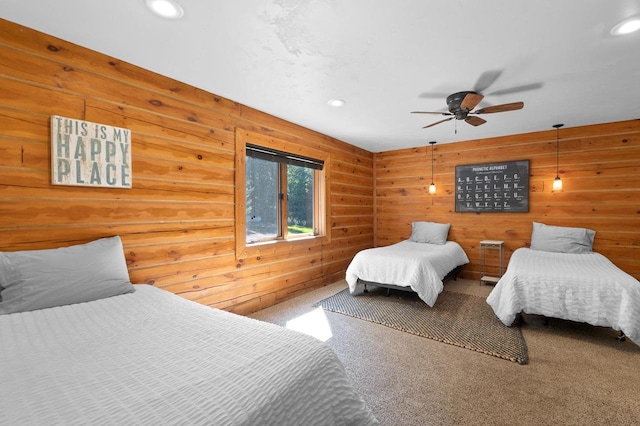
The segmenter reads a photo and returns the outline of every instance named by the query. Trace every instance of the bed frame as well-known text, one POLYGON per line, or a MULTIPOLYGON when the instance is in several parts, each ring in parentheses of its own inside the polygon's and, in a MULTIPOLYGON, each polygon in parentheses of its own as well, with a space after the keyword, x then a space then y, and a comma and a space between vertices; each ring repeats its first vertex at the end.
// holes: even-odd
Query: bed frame
MULTIPOLYGON (((520 325, 526 322, 524 318, 523 319, 523 314, 524 313, 520 312, 516 315, 516 317, 513 324, 516 325, 520 325)), ((624 332, 620 330, 618 336, 615 337, 618 341, 622 342, 626 341, 626 336, 624 332)), ((549 327, 549 317, 543 315, 539 315, 542 317, 542 322, 545 327, 549 327)))
MULTIPOLYGON (((386 297, 390 296, 391 290, 398 290, 407 292, 411 292, 415 293, 411 287, 407 286, 401 286, 390 284, 386 284, 362 280, 358 277, 357 283, 364 285, 364 292, 368 293, 367 285, 370 285, 379 287, 386 288, 386 297)), ((452 278, 455 281, 457 281, 457 276, 463 266, 458 266, 444 276, 443 282, 445 282, 452 278)))

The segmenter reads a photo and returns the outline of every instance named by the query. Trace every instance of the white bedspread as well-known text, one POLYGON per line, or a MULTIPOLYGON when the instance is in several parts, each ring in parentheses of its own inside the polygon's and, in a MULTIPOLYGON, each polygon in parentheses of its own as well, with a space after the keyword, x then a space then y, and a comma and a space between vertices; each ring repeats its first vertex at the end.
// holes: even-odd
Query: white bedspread
POLYGON ((609 327, 623 332, 636 343, 640 343, 640 282, 617 267, 604 256, 598 253, 572 254, 546 252, 520 248, 513 253, 506 272, 489 295, 487 301, 501 321, 506 325, 511 325, 517 313, 521 312, 588 323, 593 325, 609 327))
POLYGON ((346 271, 346 280, 352 294, 355 290, 358 278, 365 281, 408 287, 415 291, 423 301, 432 307, 443 288, 443 280, 447 273, 459 266, 469 263, 469 258, 457 242, 448 241, 443 245, 411 242, 407 240, 388 246, 369 249, 358 252, 354 257, 346 271))
POLYGON ((304 425, 363 425, 378 423, 349 382, 342 365, 328 345, 311 337, 274 325, 203 306, 150 286, 136 285, 136 292, 91 302, 0 316, 0 425, 304 425))

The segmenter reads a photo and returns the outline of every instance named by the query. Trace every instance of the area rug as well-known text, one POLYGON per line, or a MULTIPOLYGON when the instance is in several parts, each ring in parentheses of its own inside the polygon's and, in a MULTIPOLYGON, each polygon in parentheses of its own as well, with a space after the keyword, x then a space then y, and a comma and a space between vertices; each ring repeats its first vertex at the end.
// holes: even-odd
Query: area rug
POLYGON ((377 323, 398 330, 522 364, 528 364, 528 352, 520 327, 516 326, 507 327, 500 322, 484 298, 450 291, 445 291, 440 294, 432 309, 413 293, 397 291, 387 297, 385 289, 375 288, 366 293, 360 288, 352 296, 347 288, 314 304, 326 310, 377 323))

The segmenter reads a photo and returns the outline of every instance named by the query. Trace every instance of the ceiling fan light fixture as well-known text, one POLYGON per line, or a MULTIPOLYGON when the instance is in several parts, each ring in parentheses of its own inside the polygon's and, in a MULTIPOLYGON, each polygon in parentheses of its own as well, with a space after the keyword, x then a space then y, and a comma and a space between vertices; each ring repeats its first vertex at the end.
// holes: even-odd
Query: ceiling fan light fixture
POLYGON ((476 115, 480 114, 485 114, 512 111, 521 109, 525 106, 523 102, 516 102, 505 104, 484 107, 473 111, 473 109, 485 98, 482 94, 472 91, 464 91, 449 95, 446 99, 448 112, 434 111, 412 111, 413 114, 437 114, 449 117, 423 127, 423 129, 428 128, 452 119, 456 119, 456 134, 457 132, 457 120, 463 120, 467 123, 474 126, 478 126, 487 122, 476 115))
POLYGON ((640 18, 632 18, 621 22, 614 26, 610 31, 611 35, 615 36, 626 35, 640 30, 640 18))
POLYGON ((169 19, 179 19, 184 16, 184 11, 181 6, 172 0, 145 0, 146 6, 154 13, 164 18, 169 19))

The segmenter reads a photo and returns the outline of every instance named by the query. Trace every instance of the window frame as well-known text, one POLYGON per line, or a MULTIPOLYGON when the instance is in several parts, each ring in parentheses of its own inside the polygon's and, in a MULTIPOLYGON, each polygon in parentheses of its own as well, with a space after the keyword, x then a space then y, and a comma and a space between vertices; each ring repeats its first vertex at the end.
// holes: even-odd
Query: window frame
MULTIPOLYGON (((236 128, 235 135, 235 228, 236 250, 236 259, 243 259, 249 257, 253 248, 258 250, 261 245, 273 243, 277 244, 308 239, 320 238, 330 241, 330 217, 329 213, 330 197, 329 183, 330 179, 330 154, 295 142, 283 140, 242 129, 236 128), (314 235, 292 236, 285 237, 286 233, 278 239, 272 239, 262 242, 247 244, 246 239, 246 144, 256 145, 305 157, 313 158, 324 161, 324 168, 320 170, 314 170, 314 235)), ((281 205, 281 220, 284 224, 283 228, 287 228, 287 202, 285 199, 281 205)))

